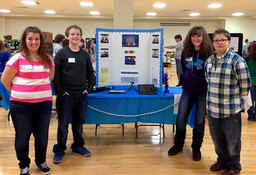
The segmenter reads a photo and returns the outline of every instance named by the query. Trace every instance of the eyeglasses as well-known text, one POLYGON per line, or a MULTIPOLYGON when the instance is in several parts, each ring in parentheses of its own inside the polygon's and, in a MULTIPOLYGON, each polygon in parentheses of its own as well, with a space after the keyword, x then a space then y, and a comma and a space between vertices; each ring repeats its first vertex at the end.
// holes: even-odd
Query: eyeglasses
POLYGON ((228 39, 223 39, 221 40, 213 40, 213 42, 217 44, 218 43, 222 44, 228 41, 226 40, 228 39))

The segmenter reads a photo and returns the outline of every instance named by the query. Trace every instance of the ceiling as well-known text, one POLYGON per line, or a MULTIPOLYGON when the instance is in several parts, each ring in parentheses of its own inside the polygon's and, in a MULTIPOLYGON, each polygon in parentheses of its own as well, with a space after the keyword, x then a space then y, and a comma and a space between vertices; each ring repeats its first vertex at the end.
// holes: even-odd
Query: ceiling
MULTIPOLYGON (((243 12, 245 17, 256 19, 256 0, 133 0, 134 9, 134 18, 137 19, 141 18, 158 19, 168 19, 191 18, 209 18, 218 19, 232 16, 232 13, 237 12, 243 12), (168 5, 163 9, 156 9, 152 7, 155 2, 163 2, 168 5), (220 3, 224 5, 218 9, 209 9, 207 6, 211 3, 220 3), (157 16, 153 17, 147 17, 145 13, 153 11, 157 13, 157 16), (199 17, 189 17, 188 14, 192 12, 197 12, 201 14, 199 17)), ((35 16, 42 17, 46 16, 55 17, 65 17, 88 18, 113 18, 114 0, 35 0, 40 4, 33 6, 27 6, 20 3, 20 0, 0 0, 0 9, 8 9, 12 11, 9 13, 0 13, 0 16, 28 16, 30 17, 35 16), (94 3, 93 7, 81 7, 79 3, 83 1, 89 1, 94 3), (52 10, 56 11, 56 15, 50 15, 44 14, 44 10, 52 10), (89 15, 89 11, 99 11, 101 14, 98 16, 93 16, 89 15)))

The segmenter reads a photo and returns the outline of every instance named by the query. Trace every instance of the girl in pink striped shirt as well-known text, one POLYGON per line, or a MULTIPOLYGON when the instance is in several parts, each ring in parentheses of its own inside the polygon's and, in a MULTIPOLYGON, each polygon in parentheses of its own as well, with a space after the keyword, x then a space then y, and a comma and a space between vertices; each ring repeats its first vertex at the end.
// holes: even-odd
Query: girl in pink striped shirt
POLYGON ((22 35, 19 52, 12 57, 7 63, 1 79, 4 86, 11 91, 11 100, 10 111, 16 133, 15 136, 15 148, 21 171, 20 175, 28 175, 29 173, 30 158, 28 157, 29 153, 29 140, 32 133, 33 133, 35 140, 35 162, 36 164, 43 174, 50 174, 50 169, 46 162, 46 155, 48 140, 48 134, 52 105, 52 94, 50 82, 54 79, 54 65, 51 57, 47 54, 47 50, 44 38, 40 29, 34 26, 29 26, 24 31, 22 35))

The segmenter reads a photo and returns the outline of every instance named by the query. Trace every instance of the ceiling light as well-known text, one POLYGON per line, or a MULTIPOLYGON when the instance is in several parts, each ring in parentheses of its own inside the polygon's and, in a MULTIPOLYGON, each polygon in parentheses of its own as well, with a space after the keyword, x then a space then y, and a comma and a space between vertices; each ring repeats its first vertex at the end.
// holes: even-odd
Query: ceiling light
POLYGON ((33 1, 26 1, 22 0, 24 1, 19 1, 23 4, 28 5, 36 5, 40 3, 33 1))
POLYGON ((92 7, 94 5, 93 2, 80 2, 80 5, 83 6, 92 7))
POLYGON ((7 9, 0 9, 0 13, 10 13, 11 11, 7 9))
POLYGON ((208 7, 211 8, 219 8, 223 6, 224 5, 216 3, 214 4, 209 4, 208 7))
POLYGON ((100 15, 100 12, 96 11, 90 11, 89 14, 92 15, 100 15))
POLYGON ((232 14, 234 16, 243 16, 245 14, 241 12, 237 12, 232 14))
POLYGON ((189 16, 199 16, 201 14, 199 13, 190 13, 189 16))
POLYGON ((155 12, 147 12, 146 15, 149 16, 156 16, 157 13, 155 12))
POLYGON ((56 14, 56 12, 52 10, 45 10, 44 13, 49 14, 56 14))
POLYGON ((166 7, 166 4, 164 3, 155 3, 153 6, 153 7, 158 8, 162 8, 166 7))

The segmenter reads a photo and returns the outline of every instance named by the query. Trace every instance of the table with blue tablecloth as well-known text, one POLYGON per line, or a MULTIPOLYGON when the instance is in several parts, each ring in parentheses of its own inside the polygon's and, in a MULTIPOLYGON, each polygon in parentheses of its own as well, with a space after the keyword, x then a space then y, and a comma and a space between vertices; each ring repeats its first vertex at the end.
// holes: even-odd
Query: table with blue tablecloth
MULTIPOLYGON (((110 124, 131 123, 135 123, 139 122, 144 123, 171 124, 176 125, 177 109, 175 113, 175 109, 178 105, 178 102, 175 107, 175 100, 176 96, 179 97, 183 90, 179 87, 169 87, 169 93, 165 93, 160 91, 157 95, 139 95, 139 93, 133 89, 130 90, 125 93, 121 94, 116 94, 108 93, 108 91, 104 91, 92 93, 88 94, 88 106, 86 114, 86 120, 85 124, 110 124)), ((9 99, 10 95, 9 90, 8 92, 0 82, 0 93, 3 97, 3 101, 0 101, 1 105, 7 110, 9 109, 10 101, 9 99)), ((190 115, 188 123, 193 128, 194 119, 194 115, 190 115)))
MULTIPOLYGON (((179 97, 182 92, 181 87, 168 87, 169 93, 160 92, 156 95, 139 95, 139 93, 133 89, 123 94, 112 94, 105 91, 100 92, 92 93, 88 95, 88 107, 86 115, 86 124, 104 124, 135 123, 139 122, 144 123, 169 124, 176 125, 177 110, 179 97), (176 97, 178 100, 175 100, 176 97)), ((188 124, 193 128, 194 120, 194 115, 190 115, 188 120, 188 124)))

